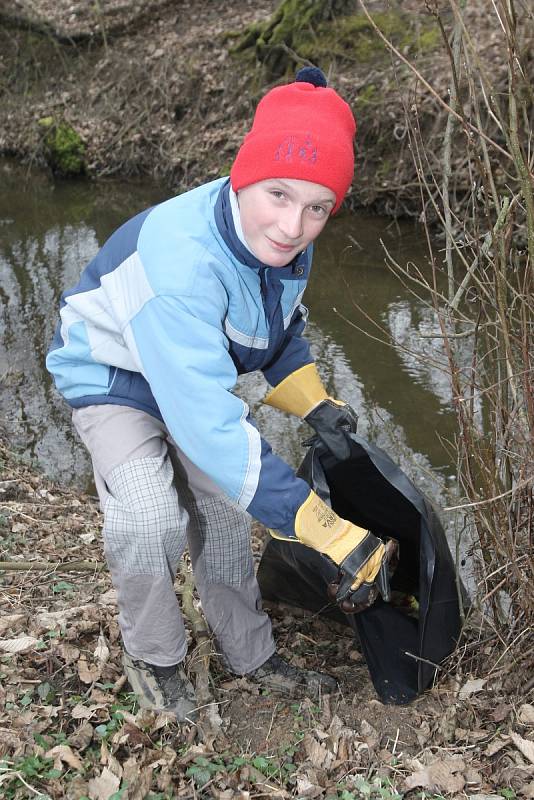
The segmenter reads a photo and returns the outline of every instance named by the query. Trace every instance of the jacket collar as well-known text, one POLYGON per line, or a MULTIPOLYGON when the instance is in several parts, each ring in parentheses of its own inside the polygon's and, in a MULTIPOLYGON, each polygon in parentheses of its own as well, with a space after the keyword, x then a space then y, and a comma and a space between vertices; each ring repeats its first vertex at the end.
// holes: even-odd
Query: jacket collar
MULTIPOLYGON (((217 228, 225 243, 233 255, 242 263, 254 269, 264 269, 268 266, 255 257, 238 236, 234 222, 230 198, 230 180, 228 179, 220 189, 216 202, 214 211, 217 228)), ((309 252, 312 248, 309 248, 296 256, 287 266, 276 268, 275 272, 277 277, 285 279, 297 278, 304 279, 308 277, 309 267, 309 252)))

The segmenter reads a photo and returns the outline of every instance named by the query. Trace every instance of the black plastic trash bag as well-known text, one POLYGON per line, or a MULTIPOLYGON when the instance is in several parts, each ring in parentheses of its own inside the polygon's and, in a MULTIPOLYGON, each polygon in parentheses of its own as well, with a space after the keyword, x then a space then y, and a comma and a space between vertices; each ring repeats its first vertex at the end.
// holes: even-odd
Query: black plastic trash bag
POLYGON ((337 567, 323 555, 304 545, 270 539, 259 564, 258 579, 263 598, 286 603, 329 615, 351 626, 357 635, 377 693, 383 703, 402 704, 410 702, 433 682, 438 664, 453 651, 460 632, 460 616, 454 564, 440 521, 429 502, 385 452, 355 434, 347 434, 351 441, 351 454, 348 460, 339 460, 317 440, 311 445, 298 473, 341 516, 385 539, 392 537, 399 541, 399 564, 391 582, 392 602, 386 603, 379 597, 371 607, 355 615, 344 615, 327 597, 327 585, 337 579, 337 567))

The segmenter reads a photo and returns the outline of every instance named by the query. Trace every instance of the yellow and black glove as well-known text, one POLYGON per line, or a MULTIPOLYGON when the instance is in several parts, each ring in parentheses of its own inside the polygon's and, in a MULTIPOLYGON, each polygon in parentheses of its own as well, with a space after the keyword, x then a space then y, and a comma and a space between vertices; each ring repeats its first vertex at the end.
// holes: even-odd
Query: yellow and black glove
MULTIPOLYGON (((297 512, 295 520, 295 532, 298 541, 326 555, 339 567, 340 578, 335 599, 339 603, 349 598, 351 602, 364 603, 370 592, 376 585, 384 600, 389 600, 390 593, 389 584, 388 565, 384 543, 370 532, 340 517, 311 490, 309 495, 297 512)), ((274 531, 270 531, 274 538, 288 539, 274 531)))
POLYGON ((274 407, 300 417, 310 424, 329 450, 341 460, 347 459, 350 454, 350 442, 346 434, 352 432, 356 432, 358 416, 347 403, 329 397, 318 373, 316 366, 313 362, 292 373, 267 394, 263 402, 274 407))

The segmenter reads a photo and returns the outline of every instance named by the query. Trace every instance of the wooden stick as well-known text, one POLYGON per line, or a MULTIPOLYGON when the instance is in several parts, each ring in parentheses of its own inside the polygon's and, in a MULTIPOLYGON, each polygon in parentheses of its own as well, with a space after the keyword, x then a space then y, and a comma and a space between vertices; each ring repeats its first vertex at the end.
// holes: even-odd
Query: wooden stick
POLYGON ((57 572, 68 571, 101 571, 107 569, 105 565, 98 562, 83 561, 65 562, 33 561, 0 561, 0 571, 46 571, 48 570, 57 572))
POLYGON ((183 579, 183 584, 180 590, 183 612, 191 624, 192 630, 197 643, 191 663, 191 668, 196 674, 195 687, 199 710, 201 711, 201 718, 197 724, 200 736, 203 741, 212 743, 221 733, 222 720, 218 712, 218 704, 215 700, 210 687, 210 661, 213 654, 211 636, 204 617, 195 606, 193 601, 194 581, 192 573, 182 558, 180 566, 180 574, 183 579))
POLYGON ((214 702, 209 686, 209 675, 210 661, 212 652, 209 632, 205 620, 199 611, 194 605, 193 600, 194 582, 192 573, 183 559, 180 565, 180 574, 183 580, 183 584, 180 591, 181 595, 183 612, 191 624, 193 634, 197 642, 195 650, 195 656, 192 660, 191 667, 196 674, 197 696, 199 703, 214 702))

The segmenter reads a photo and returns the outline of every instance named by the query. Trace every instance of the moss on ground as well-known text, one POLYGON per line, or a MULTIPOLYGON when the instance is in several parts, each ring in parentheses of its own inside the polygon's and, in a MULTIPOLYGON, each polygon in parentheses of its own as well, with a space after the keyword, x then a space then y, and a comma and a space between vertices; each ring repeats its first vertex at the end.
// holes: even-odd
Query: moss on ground
MULTIPOLYGON (((349 13, 349 4, 345 3, 333 11, 332 5, 321 0, 283 0, 269 20, 262 24, 256 23, 245 30, 238 41, 231 49, 232 54, 241 54, 246 60, 251 57, 263 64, 269 80, 293 73, 296 65, 308 61, 320 66, 326 71, 333 62, 367 64, 384 58, 387 48, 366 16, 361 13, 349 13)), ((398 10, 390 10, 371 14, 372 20, 383 34, 398 48, 412 56, 430 51, 438 45, 440 38, 440 31, 435 21, 425 17, 416 19, 398 10)))
POLYGON ((237 42, 230 50, 235 54, 240 53, 246 56, 252 51, 259 62, 264 65, 266 80, 274 80, 293 70, 296 62, 293 53, 299 42, 309 36, 314 37, 314 32, 322 22, 333 19, 335 15, 345 13, 350 5, 350 0, 283 0, 265 23, 251 25, 242 33, 237 42))
POLYGON ((65 176, 73 176, 82 174, 85 170, 85 146, 80 136, 73 127, 64 121, 59 121, 52 117, 43 117, 38 123, 43 133, 43 145, 45 157, 47 162, 55 173, 65 176))

